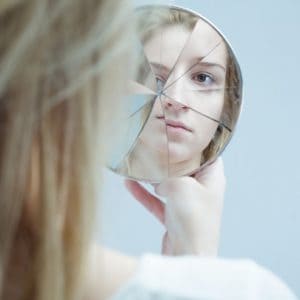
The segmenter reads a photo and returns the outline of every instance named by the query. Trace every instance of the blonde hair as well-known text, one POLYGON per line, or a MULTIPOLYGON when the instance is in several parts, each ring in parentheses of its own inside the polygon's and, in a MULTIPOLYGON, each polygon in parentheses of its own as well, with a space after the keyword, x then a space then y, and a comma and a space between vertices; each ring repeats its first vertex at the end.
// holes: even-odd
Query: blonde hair
POLYGON ((60 0, 1 0, 0 5, 0 174, 0 287, 1 299, 11 298, 49 300, 77 299, 82 296, 87 248, 91 239, 95 203, 99 186, 102 166, 105 159, 108 133, 111 128, 108 124, 122 107, 118 101, 123 94, 124 89, 123 82, 131 62, 131 27, 128 23, 129 6, 127 1, 109 0, 60 0))
MULTIPOLYGON (((219 126, 213 139, 207 147, 203 151, 201 164, 205 164, 210 162, 216 158, 223 150, 228 143, 232 135, 232 131, 234 128, 238 118, 240 110, 242 89, 240 71, 233 53, 224 39, 227 50, 227 59, 226 78, 224 106, 219 126)), ((192 30, 200 17, 190 12, 184 11, 175 7, 161 6, 152 7, 150 6, 146 6, 138 9, 138 26, 141 40, 144 43, 154 35, 156 31, 164 27, 174 25, 184 25, 188 30, 192 30)))

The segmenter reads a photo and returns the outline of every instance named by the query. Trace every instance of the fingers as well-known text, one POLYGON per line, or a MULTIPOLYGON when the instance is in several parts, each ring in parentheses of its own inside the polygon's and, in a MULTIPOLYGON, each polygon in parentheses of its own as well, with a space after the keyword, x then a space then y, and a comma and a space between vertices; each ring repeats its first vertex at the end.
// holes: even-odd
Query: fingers
POLYGON ((164 224, 165 206, 163 202, 159 199, 150 193, 137 182, 128 179, 124 181, 127 188, 135 198, 137 200, 151 213, 163 224, 164 224))
POLYGON ((186 177, 170 178, 165 180, 159 184, 155 187, 155 193, 160 196, 167 197, 177 197, 178 195, 182 195, 182 192, 186 193, 191 186, 195 184, 198 184, 196 180, 195 179, 191 177, 185 176, 186 177))
POLYGON ((170 197, 174 199, 178 197, 183 195, 187 196, 197 189, 201 187, 207 190, 214 191, 218 193, 224 193, 226 180, 225 179, 223 163, 222 159, 218 157, 218 159, 198 172, 193 175, 195 176, 186 176, 175 178, 170 178, 155 186, 155 193, 160 196, 166 197, 170 197))

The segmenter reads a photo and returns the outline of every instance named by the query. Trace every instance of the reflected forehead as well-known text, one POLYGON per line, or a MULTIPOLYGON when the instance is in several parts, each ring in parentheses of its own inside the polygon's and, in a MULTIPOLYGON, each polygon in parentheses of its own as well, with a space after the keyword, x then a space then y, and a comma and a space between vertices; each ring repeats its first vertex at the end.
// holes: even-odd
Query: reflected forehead
POLYGON ((199 18, 193 30, 189 29, 183 24, 168 25, 156 30, 150 38, 144 44, 145 53, 149 60, 160 62, 164 62, 164 64, 169 66, 175 63, 183 48, 184 48, 184 60, 193 62, 197 59, 204 57, 210 52, 209 56, 203 61, 214 62, 225 65, 226 61, 226 55, 227 51, 226 46, 222 38, 213 27, 199 18))
POLYGON ((209 24, 203 20, 199 19, 194 28, 190 36, 187 47, 187 56, 188 54, 192 57, 196 56, 205 57, 209 60, 217 60, 220 64, 222 61, 225 63, 227 52, 226 45, 221 35, 209 24))
POLYGON ((182 25, 168 25, 157 29, 149 39, 145 42, 144 47, 146 54, 153 55, 158 54, 162 54, 166 51, 179 52, 184 46, 190 34, 190 31, 182 25))

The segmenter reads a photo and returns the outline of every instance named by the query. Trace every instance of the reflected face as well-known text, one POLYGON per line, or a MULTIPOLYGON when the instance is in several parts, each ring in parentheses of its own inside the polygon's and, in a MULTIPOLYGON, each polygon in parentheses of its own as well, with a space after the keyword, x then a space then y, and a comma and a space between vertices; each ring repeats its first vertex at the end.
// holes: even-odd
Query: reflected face
POLYGON ((220 119, 224 103, 224 88, 225 84, 227 52, 225 44, 219 34, 206 22, 199 20, 192 31, 183 25, 170 25, 156 31, 144 44, 145 53, 157 81, 159 95, 156 99, 150 116, 140 137, 140 142, 159 152, 161 156, 168 156, 169 163, 175 163, 194 159, 200 164, 202 150, 206 148, 214 136, 220 119))
POLYGON ((115 172, 134 179, 150 182, 160 182, 167 178, 194 174, 202 167, 216 159, 226 147, 232 136, 240 111, 242 96, 242 78, 238 63, 231 48, 222 35, 210 24, 200 16, 184 9, 160 5, 151 5, 137 9, 137 67, 132 77, 129 77, 128 92, 128 111, 125 119, 121 120, 122 128, 118 144, 117 151, 112 152, 110 166, 115 172))

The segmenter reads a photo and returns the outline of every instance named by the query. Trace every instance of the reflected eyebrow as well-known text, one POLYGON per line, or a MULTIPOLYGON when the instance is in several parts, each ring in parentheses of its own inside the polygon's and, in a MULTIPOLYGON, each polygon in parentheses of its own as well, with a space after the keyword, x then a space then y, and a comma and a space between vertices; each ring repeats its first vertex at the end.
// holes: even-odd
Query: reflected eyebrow
MULTIPOLYGON (((204 58, 199 58, 197 61, 197 63, 193 65, 191 65, 191 69, 192 68, 198 64, 203 66, 210 67, 216 67, 222 69, 222 71, 226 72, 226 68, 222 65, 217 63, 207 62, 203 61, 204 58)), ((169 68, 164 65, 163 65, 159 63, 154 62, 150 62, 150 65, 155 69, 167 74, 170 72, 169 68)))
POLYGON ((203 65, 209 67, 216 67, 220 68, 225 72, 226 72, 226 68, 222 65, 217 63, 206 62, 202 60, 204 58, 200 58, 198 61, 198 64, 203 65))
POLYGON ((168 74, 169 72, 169 67, 168 69, 165 65, 159 64, 161 63, 150 62, 150 64, 154 69, 162 71, 164 73, 168 74))

